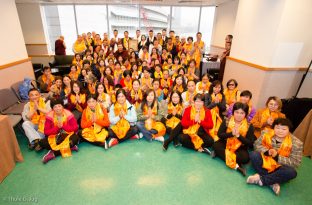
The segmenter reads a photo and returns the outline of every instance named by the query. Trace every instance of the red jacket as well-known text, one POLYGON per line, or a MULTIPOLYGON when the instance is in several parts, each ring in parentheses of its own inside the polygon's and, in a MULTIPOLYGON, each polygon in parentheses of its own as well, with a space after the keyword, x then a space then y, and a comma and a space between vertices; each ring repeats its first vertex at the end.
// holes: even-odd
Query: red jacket
MULTIPOLYGON (((204 120, 200 122, 201 128, 202 126, 208 135, 211 128, 213 128, 213 123, 211 113, 209 109, 205 108, 205 116, 204 120)), ((192 121, 190 117, 191 111, 192 106, 190 106, 185 109, 181 122, 183 129, 186 129, 191 126, 197 123, 193 120, 192 121)))

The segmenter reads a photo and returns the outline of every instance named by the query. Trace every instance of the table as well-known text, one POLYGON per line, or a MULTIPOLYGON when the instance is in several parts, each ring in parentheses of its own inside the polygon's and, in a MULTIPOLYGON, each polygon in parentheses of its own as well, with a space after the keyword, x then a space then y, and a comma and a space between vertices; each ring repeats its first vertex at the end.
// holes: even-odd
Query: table
POLYGON ((310 110, 303 120, 296 129, 293 134, 299 139, 303 142, 303 154, 304 156, 308 156, 312 158, 312 110, 310 110))
POLYGON ((0 168, 0 184, 8 174, 12 171, 15 166, 16 161, 17 162, 21 162, 24 160, 17 141, 12 125, 10 123, 8 116, 4 115, 0 115, 0 168))
POLYGON ((220 68, 220 62, 219 58, 217 61, 207 61, 207 59, 205 58, 203 58, 202 63, 201 72, 201 76, 205 74, 205 73, 209 73, 209 70, 219 70, 220 68))

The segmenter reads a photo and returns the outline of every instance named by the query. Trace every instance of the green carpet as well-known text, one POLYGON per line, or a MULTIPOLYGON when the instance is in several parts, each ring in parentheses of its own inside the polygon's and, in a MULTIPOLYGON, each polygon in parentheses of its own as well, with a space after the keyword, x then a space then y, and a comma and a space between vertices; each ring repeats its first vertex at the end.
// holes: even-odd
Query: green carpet
MULTIPOLYGON (((134 205, 149 204, 220 204, 224 205, 231 204, 270 204, 274 205, 283 204, 311 204, 312 198, 311 192, 312 188, 312 161, 304 156, 302 166, 298 170, 298 177, 290 182, 282 185, 280 196, 276 197, 269 188, 246 184, 246 179, 237 172, 226 167, 220 159, 212 159, 207 155, 195 152, 181 147, 175 148, 171 145, 167 152, 163 152, 159 142, 148 143, 144 140, 129 141, 118 145, 108 150, 85 143, 80 144, 78 153, 74 152, 72 157, 64 159, 59 157, 45 165, 40 162, 45 151, 38 153, 28 150, 26 139, 21 133, 17 132, 17 136, 25 161, 17 164, 14 170, 0 185, 0 204, 30 204, 34 203, 47 205, 52 204, 120 204, 134 205)), ((248 175, 254 173, 253 169, 248 165, 248 175)))

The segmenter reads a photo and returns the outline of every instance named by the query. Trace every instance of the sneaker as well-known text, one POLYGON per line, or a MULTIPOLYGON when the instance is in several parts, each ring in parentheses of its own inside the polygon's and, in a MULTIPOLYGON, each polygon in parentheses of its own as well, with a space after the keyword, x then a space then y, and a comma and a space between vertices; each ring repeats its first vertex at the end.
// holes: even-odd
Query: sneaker
POLYGON ((280 193, 280 185, 278 183, 274 183, 276 184, 270 185, 270 187, 274 193, 278 196, 280 193))
POLYGON ((207 148, 203 148, 202 153, 204 153, 210 155, 211 155, 211 151, 207 148))
POLYGON ((262 182, 260 178, 260 175, 259 174, 256 174, 252 175, 248 177, 246 182, 249 184, 256 184, 260 186, 262 186, 262 182))
POLYGON ((240 166, 238 166, 236 170, 240 173, 245 177, 246 175, 246 169, 240 166))
POLYGON ((164 137, 162 136, 158 136, 160 137, 156 137, 153 139, 160 142, 164 142, 164 137))
POLYGON ((133 140, 140 139, 139 135, 137 134, 133 136, 129 139, 133 140))
POLYGON ((108 145, 106 139, 104 142, 104 149, 107 150, 108 149, 108 145))
POLYGON ((51 150, 49 150, 47 154, 43 156, 45 157, 42 158, 42 162, 45 164, 51 160, 56 158, 55 157, 55 156, 53 151, 51 150))
POLYGON ((78 152, 78 150, 79 150, 77 145, 73 145, 75 146, 71 147, 71 151, 75 151, 78 152))
POLYGON ((143 137, 143 135, 140 131, 139 136, 139 138, 142 139, 143 137))
POLYGON ((114 146, 118 144, 118 140, 115 138, 113 138, 109 140, 108 147, 110 147, 114 146))
POLYGON ((167 151, 169 144, 167 141, 167 140, 163 143, 163 147, 162 145, 163 149, 163 151, 167 151))

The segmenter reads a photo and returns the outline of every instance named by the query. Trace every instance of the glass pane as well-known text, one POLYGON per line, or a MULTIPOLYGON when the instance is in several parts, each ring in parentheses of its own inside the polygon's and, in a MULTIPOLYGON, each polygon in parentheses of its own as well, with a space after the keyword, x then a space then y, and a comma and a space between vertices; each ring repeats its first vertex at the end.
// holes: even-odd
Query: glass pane
POLYGON ((45 23, 49 39, 49 43, 48 43, 51 50, 52 51, 54 52, 55 50, 55 42, 59 37, 61 35, 61 31, 59 17, 57 4, 52 6, 43 6, 44 11, 45 23))
POLYGON ((199 12, 200 8, 198 7, 172 7, 172 21, 171 30, 174 30, 176 35, 178 35, 181 37, 186 37, 192 36, 195 40, 196 38, 196 33, 198 32, 198 28, 199 12))
POLYGON ((168 33, 170 21, 170 7, 168 6, 143 6, 142 4, 140 11, 140 23, 141 33, 147 35, 149 30, 153 30, 156 36, 156 33, 161 32, 162 29, 166 28, 168 33))
POLYGON ((206 47, 206 52, 208 49, 207 47, 210 46, 212 33, 214 19, 215 7, 202 7, 201 15, 200 28, 199 30, 202 34, 202 38, 205 43, 206 47))
POLYGON ((130 38, 135 36, 135 32, 139 27, 139 22, 138 15, 139 9, 138 11, 139 6, 137 5, 108 5, 108 9, 109 15, 108 13, 109 23, 109 34, 111 39, 113 36, 113 30, 117 29, 119 33, 117 37, 121 38, 124 36, 123 32, 128 30, 130 38))
POLYGON ((64 40, 67 47, 66 52, 66 54, 73 54, 72 47, 72 46, 77 38, 77 36, 75 24, 74 9, 72 5, 61 5, 63 6, 58 6, 58 10, 60 23, 61 33, 64 37, 64 40))
POLYGON ((78 33, 80 34, 94 31, 100 35, 102 39, 103 37, 104 32, 107 32, 107 22, 106 5, 76 5, 76 15, 77 19, 78 33))

